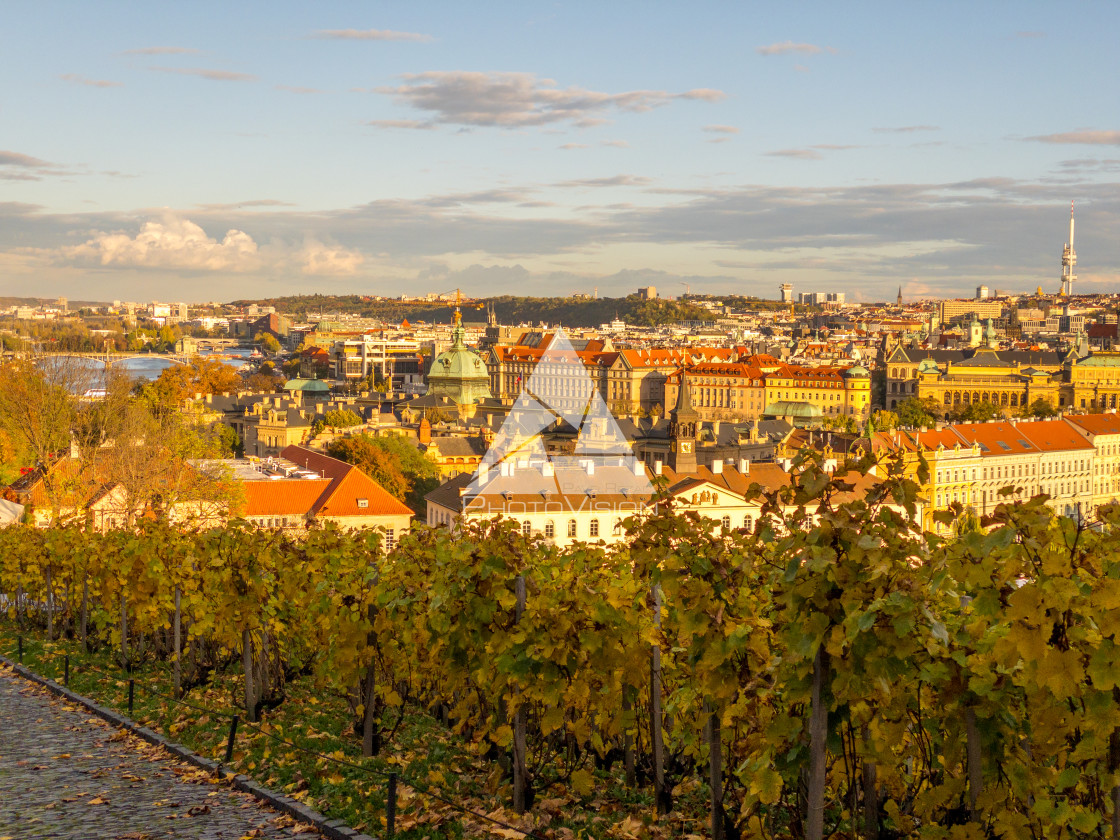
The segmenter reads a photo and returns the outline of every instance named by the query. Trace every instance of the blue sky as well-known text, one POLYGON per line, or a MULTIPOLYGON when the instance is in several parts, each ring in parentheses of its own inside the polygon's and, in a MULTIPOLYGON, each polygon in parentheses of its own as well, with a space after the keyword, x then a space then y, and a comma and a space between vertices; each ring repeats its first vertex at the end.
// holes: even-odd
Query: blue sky
POLYGON ((775 296, 779 282, 869 300, 965 293, 980 283, 1013 290, 1056 289, 1071 200, 1077 200, 1080 289, 1120 291, 1120 119, 1116 108, 1120 61, 1114 43, 1120 7, 1113 3, 767 4, 729 3, 344 3, 160 4, 35 2, 7 6, 0 44, 0 293, 95 298, 217 300, 307 292, 411 293, 462 288, 470 294, 624 294, 650 282, 671 296, 684 290, 775 296))

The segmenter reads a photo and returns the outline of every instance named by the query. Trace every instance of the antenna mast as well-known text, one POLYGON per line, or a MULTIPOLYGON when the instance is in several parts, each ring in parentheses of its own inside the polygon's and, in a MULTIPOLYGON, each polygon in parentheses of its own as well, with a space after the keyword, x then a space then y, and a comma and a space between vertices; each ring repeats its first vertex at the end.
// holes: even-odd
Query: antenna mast
POLYGON ((1071 200, 1071 207, 1069 239, 1064 248, 1062 260, 1061 293, 1067 297, 1072 296, 1072 283, 1077 279, 1074 270, 1077 259, 1074 247, 1074 202, 1071 200))

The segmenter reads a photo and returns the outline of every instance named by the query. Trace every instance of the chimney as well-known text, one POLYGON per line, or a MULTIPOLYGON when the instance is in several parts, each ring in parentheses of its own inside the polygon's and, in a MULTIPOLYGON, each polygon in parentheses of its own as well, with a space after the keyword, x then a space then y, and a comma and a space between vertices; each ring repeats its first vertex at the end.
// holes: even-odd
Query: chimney
POLYGON ((486 483, 489 478, 489 465, 485 464, 480 464, 477 473, 477 482, 480 486, 486 483))
POLYGON ((713 435, 718 441, 718 437, 720 429, 721 423, 719 420, 712 420, 712 429, 713 435))
POLYGON ((738 462, 738 470, 741 474, 745 475, 749 474, 750 468, 750 463, 749 459, 745 458, 740 458, 738 462))
POLYGON ((555 471, 554 464, 550 461, 546 461, 542 466, 542 476, 547 477, 554 477, 555 471))
POLYGON ((595 472, 595 466, 594 461, 590 460, 586 462, 586 474, 589 476, 594 476, 595 472))
POLYGON ((662 475, 663 469, 663 462, 660 460, 655 460, 654 465, 654 474, 658 476, 662 475))
POLYGON ((644 475, 644 467, 641 461, 635 460, 633 466, 633 473, 635 477, 640 477, 644 475))
POLYGON ((712 473, 718 475, 722 474, 723 468, 724 463, 722 459, 716 459, 712 464, 711 469, 712 473))

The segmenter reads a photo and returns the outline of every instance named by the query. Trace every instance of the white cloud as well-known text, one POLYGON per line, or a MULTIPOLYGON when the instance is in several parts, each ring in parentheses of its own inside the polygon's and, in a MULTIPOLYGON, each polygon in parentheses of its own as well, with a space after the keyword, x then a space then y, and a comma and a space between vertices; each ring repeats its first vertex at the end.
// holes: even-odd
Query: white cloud
POLYGON ((347 29, 317 30, 312 37, 319 39, 344 40, 401 41, 426 42, 433 40, 431 36, 426 34, 389 30, 381 30, 375 29, 359 30, 351 28, 347 29))
POLYGON ((148 69, 160 72, 201 77, 213 81, 256 81, 258 77, 254 75, 232 71, 206 68, 178 68, 158 66, 154 66, 148 69))
POLYGON ((608 140, 602 141, 601 145, 606 147, 623 148, 628 148, 630 145, 628 141, 622 140, 608 140))
POLYGON ((588 144, 584 144, 580 143, 571 142, 562 145, 558 148, 565 150, 584 149, 589 148, 588 144))
POLYGON ((194 48, 170 46, 158 46, 151 47, 131 49, 123 51, 123 55, 167 55, 190 54, 196 54, 201 51, 194 48))
POLYGON ((919 125, 911 125, 895 127, 877 127, 872 129, 873 132, 880 133, 908 133, 932 131, 936 131, 940 130, 938 126, 923 124, 919 125))
POLYGON ((764 153, 768 156, 783 157, 798 159, 817 160, 824 158, 819 152, 812 149, 783 149, 764 153))
POLYGON ((90 79, 77 74, 63 74, 58 77, 62 80, 81 85, 86 86, 101 88, 122 87, 122 83, 108 80, 90 79))
POLYGON ((738 134, 741 130, 737 127, 728 125, 710 124, 702 127, 702 131, 710 133, 725 134, 738 134))
POLYGON ((209 236, 198 224, 167 214, 160 221, 147 221, 135 237, 122 232, 108 233, 100 232, 80 245, 62 249, 64 256, 72 261, 106 267, 191 269, 197 270, 252 271, 262 267, 258 244, 244 231, 230 229, 220 241, 209 236))
POLYGON ((1087 130, 1030 137, 1026 139, 1041 142, 1055 144, 1116 145, 1120 145, 1120 130, 1087 130))
POLYGON ((815 55, 823 52, 836 53, 836 49, 832 47, 823 47, 808 43, 797 43, 788 40, 783 42, 757 47, 756 52, 761 55, 766 56, 789 54, 794 53, 798 54, 815 55))
POLYGON ((7 150, 0 150, 0 180, 15 181, 38 181, 47 176, 58 176, 72 174, 52 163, 26 154, 7 150))
MULTIPOLYGON (((55 253, 56 260, 81 266, 202 272, 225 272, 243 274, 298 271, 305 275, 334 276, 352 275, 362 267, 366 259, 361 252, 340 246, 326 237, 306 236, 298 249, 278 239, 260 246, 245 230, 229 228, 221 239, 211 236, 197 223, 170 213, 160 219, 146 221, 135 236, 122 232, 98 232, 80 245, 65 247, 55 253)), ((244 203, 255 206, 272 206, 271 199, 244 203)))
POLYGON ((314 94, 323 93, 323 91, 319 89, 299 86, 279 85, 275 85, 274 89, 299 94, 314 94))
POLYGON ((387 119, 383 120, 371 120, 365 124, 377 128, 398 129, 432 130, 435 127, 433 123, 414 120, 387 119))
POLYGON ((326 244, 310 237, 294 255, 294 261, 304 274, 324 276, 345 276, 355 274, 365 262, 364 256, 359 252, 332 245, 326 244))
POLYGON ((599 92, 576 87, 559 88, 553 79, 539 79, 532 73, 491 73, 460 71, 432 71, 402 76, 403 85, 377 87, 376 92, 392 96, 397 102, 434 114, 430 122, 451 125, 513 128, 567 122, 583 127, 600 123, 604 111, 644 112, 676 100, 718 101, 726 96, 721 91, 702 88, 679 93, 651 90, 639 90, 616 93, 599 92))
POLYGON ((652 183, 652 179, 648 177, 624 174, 600 178, 591 178, 565 181, 554 184, 558 187, 565 188, 609 187, 628 186, 646 186, 652 183))

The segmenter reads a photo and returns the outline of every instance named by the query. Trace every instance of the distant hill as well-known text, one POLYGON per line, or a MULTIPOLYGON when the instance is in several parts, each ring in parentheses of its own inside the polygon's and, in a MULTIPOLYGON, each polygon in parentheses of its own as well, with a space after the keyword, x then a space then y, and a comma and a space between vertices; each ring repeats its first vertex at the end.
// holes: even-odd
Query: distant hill
MULTIPOLYGON (((642 326, 655 326, 689 320, 710 322, 716 318, 710 311, 692 302, 700 297, 683 300, 643 300, 634 294, 623 298, 543 298, 504 296, 474 300, 462 306, 465 320, 480 321, 486 305, 493 305, 499 323, 512 324, 544 322, 572 327, 594 327, 618 317, 627 323, 642 326)), ((307 295, 231 302, 231 306, 268 305, 302 320, 315 320, 321 311, 326 318, 333 314, 348 314, 394 322, 405 320, 449 323, 455 306, 448 303, 409 302, 394 300, 377 300, 357 295, 307 295)))

